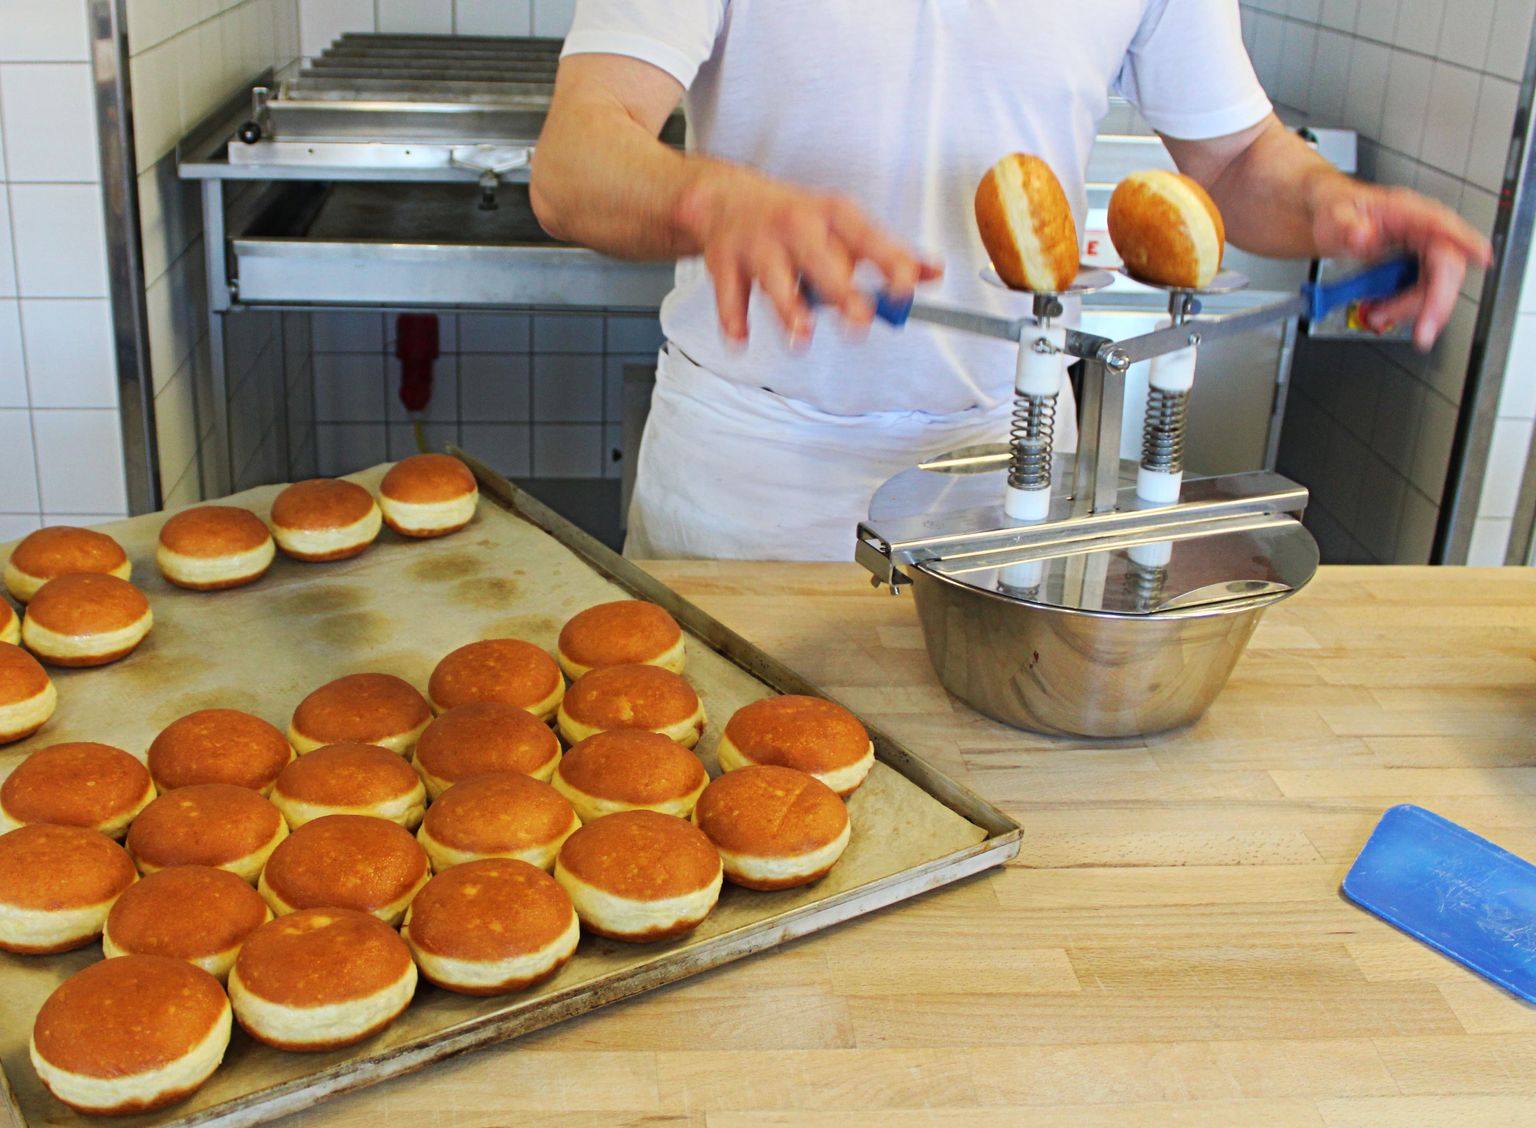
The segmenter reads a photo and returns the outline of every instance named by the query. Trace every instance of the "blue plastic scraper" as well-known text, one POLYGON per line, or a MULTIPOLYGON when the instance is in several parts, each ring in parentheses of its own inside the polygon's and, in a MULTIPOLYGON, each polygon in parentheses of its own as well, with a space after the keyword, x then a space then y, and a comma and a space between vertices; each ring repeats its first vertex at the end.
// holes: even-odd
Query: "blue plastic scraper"
POLYGON ((1358 905, 1525 1000, 1536 1003, 1536 866, 1430 811, 1413 805, 1398 805, 1386 811, 1342 883, 1342 892, 1358 905))

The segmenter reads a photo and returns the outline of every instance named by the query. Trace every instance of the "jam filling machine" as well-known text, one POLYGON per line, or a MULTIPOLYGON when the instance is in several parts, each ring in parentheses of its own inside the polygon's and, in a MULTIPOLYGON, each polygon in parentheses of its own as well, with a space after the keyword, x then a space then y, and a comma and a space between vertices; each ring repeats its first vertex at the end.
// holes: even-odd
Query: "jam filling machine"
MULTIPOLYGON (((1243 276, 1223 271, 1206 290, 1168 289, 1168 326, 1117 342, 1060 325, 1061 294, 1020 294, 1030 311, 1010 318, 925 303, 880 302, 879 315, 899 325, 906 317, 1018 344, 1013 421, 1008 445, 955 452, 898 474, 878 490, 857 532, 856 559, 894 593, 911 586, 935 671, 949 690, 987 715, 1030 730, 1100 737, 1143 735, 1187 724, 1202 715, 1228 678, 1263 610, 1305 586, 1319 564, 1316 544, 1299 520, 1309 498, 1305 488, 1269 470, 1185 479, 1183 455, 1198 347, 1298 317, 1310 324, 1344 305, 1397 292, 1414 282, 1416 262, 1397 258, 1340 283, 1306 285, 1298 295, 1225 316, 1200 318, 1202 296, 1243 288, 1243 276), (1151 361, 1139 465, 1120 459, 1125 373, 1139 361, 1151 361), (1071 357, 1082 361, 1081 440, 1072 457, 1053 449, 1055 411, 1071 357)), ((1083 271, 1071 291, 1095 291, 1110 280, 1104 271, 1083 271)))

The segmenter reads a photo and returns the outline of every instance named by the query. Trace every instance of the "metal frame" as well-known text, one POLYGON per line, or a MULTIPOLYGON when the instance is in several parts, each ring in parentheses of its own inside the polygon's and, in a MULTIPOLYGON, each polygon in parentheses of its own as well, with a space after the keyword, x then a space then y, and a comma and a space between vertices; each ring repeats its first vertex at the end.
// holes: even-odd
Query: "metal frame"
MULTIPOLYGON (((372 308, 401 304, 412 290, 422 295, 410 308, 463 303, 499 310, 554 304, 569 308, 591 305, 594 292, 602 293, 601 308, 657 308, 673 283, 673 264, 625 262, 588 250, 564 246, 525 246, 414 244, 237 235, 227 241, 239 271, 227 289, 234 308, 352 304, 372 308)), ((222 182, 208 181, 214 192, 222 182)))
MULTIPOLYGON (((214 497, 233 490, 240 468, 233 465, 225 315, 248 310, 313 312, 327 309, 438 310, 459 313, 554 309, 655 309, 671 283, 672 266, 622 264, 578 248, 487 246, 399 246, 246 235, 263 205, 299 182, 486 183, 487 171, 458 143, 340 144, 285 137, 283 127, 305 113, 339 118, 362 117, 372 127, 396 118, 475 117, 485 106, 439 107, 415 100, 394 105, 379 97, 365 103, 277 102, 255 93, 325 81, 291 66, 278 73, 267 70, 205 118, 177 147, 180 178, 199 181, 207 281, 214 430, 205 464, 211 472, 204 491, 214 497), (368 267, 373 256, 407 257, 419 254, 417 281, 436 277, 440 291, 424 300, 380 287, 368 267), (256 144, 238 146, 231 160, 230 143, 247 121, 265 118, 268 130, 256 144), (251 267, 244 294, 236 266, 236 251, 251 267), (592 302, 594 271, 610 300, 592 302), (279 285, 283 277, 304 279, 303 287, 279 285), (285 154, 299 159, 281 164, 285 154)), ((446 44, 482 51, 495 41, 410 36, 388 37, 385 45, 396 54, 446 44)), ((332 48, 342 54, 379 47, 382 37, 344 35, 332 48)), ((527 183, 525 166, 498 173, 501 183, 527 183)), ((517 102, 547 104, 548 93, 537 99, 518 94, 517 102)), ((682 136, 678 116, 668 127, 675 140, 682 136)))
MULTIPOLYGON (((1468 556, 1488 469, 1488 457, 1510 355, 1510 347, 1519 311, 1522 285, 1531 255, 1530 241, 1536 226, 1536 146, 1533 142, 1533 108, 1536 104, 1536 31, 1533 27, 1492 238, 1494 261, 1485 277, 1439 515, 1431 556, 1431 563, 1464 565, 1468 556)), ((1532 527, 1536 522, 1536 479, 1529 465, 1512 529, 1506 563, 1524 563, 1531 548, 1532 527)))
MULTIPOLYGON (((236 475, 230 431, 230 395, 223 315, 233 309, 226 230, 228 219, 228 193, 224 178, 205 178, 200 181, 200 192, 208 307, 206 320, 210 347, 210 385, 214 422, 212 460, 205 464, 214 471, 214 480, 203 482, 205 496, 221 496, 234 490, 236 475)), ((186 152, 201 153, 216 144, 221 145, 245 113, 250 101, 248 91, 244 90, 226 99, 201 122, 177 148, 178 175, 186 180, 186 152)), ((287 380, 285 358, 280 416, 287 420, 287 380)), ((274 71, 267 69, 253 81, 258 85, 274 82, 274 71)))
POLYGON ((1505 563, 1516 565, 1536 565, 1536 442, 1534 442, 1528 457, 1517 502, 1505 563))
POLYGON ((88 0, 106 241, 112 251, 107 257, 127 498, 130 514, 157 511, 163 502, 155 412, 153 380, 148 351, 149 332, 146 306, 131 88, 127 53, 125 0, 88 0))
MULTIPOLYGON (((897 585, 909 582, 898 566, 930 566, 930 570, 951 573, 1144 543, 1209 535, 1257 520, 1261 526, 1270 518, 1303 510, 1307 501, 1307 490, 1275 473, 1261 472, 1188 480, 1185 499, 1177 506, 1148 507, 1137 499, 1134 485, 1118 488, 1119 505, 1082 516, 1065 513, 1050 521, 978 530, 934 531, 927 520, 914 521, 910 530, 884 524, 880 533, 867 524, 860 524, 855 557, 882 582, 897 585)), ((1009 456, 1003 453, 973 461, 1005 469, 1009 456)))
MULTIPOLYGON (((1308 490, 1275 473, 1262 471, 1185 481, 1182 499, 1172 505, 1152 505, 1137 498, 1135 486, 1122 487, 1120 453, 1126 373, 1132 364, 1281 322, 1292 322, 1307 313, 1308 299, 1299 295, 1220 317, 1186 322, 1116 342, 1069 328, 1065 333, 1065 352, 1084 361, 1081 400, 1081 438, 1074 459, 1071 495, 1053 500, 1049 517, 1033 523, 1004 518, 1000 508, 924 517, 911 521, 865 522, 858 525, 855 559, 894 592, 911 580, 902 567, 952 573, 1155 542, 1190 539, 1289 523, 1306 508, 1308 490)), ((1037 323, 1033 317, 1005 318, 920 302, 912 307, 912 317, 963 331, 1023 343, 1037 323)), ((1199 311, 1193 294, 1176 290, 1170 297, 1170 310, 1199 311)))

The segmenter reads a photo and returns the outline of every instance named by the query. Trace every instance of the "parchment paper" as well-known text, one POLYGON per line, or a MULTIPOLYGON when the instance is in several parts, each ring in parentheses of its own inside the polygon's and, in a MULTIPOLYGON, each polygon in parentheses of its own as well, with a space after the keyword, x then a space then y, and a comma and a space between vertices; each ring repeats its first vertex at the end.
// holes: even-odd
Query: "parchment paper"
MULTIPOLYGON (((157 732, 186 713, 213 706, 245 709, 285 730, 293 709, 310 690, 345 673, 376 671, 399 675, 423 690, 436 661, 461 644, 491 637, 521 637, 553 652, 560 627, 575 611, 627 594, 541 530, 483 498, 475 522, 457 534, 431 541, 408 541, 385 529, 376 545, 354 560, 304 565, 281 556, 261 582, 228 592, 193 594, 165 583, 153 562, 162 513, 101 526, 123 544, 134 564, 133 579, 151 599, 156 624, 144 644, 129 658, 99 670, 52 671, 60 696, 59 712, 39 734, 0 751, 0 774, 7 774, 32 750, 66 740, 95 740, 121 747, 142 759, 157 732)), ((584 936, 575 957, 555 979, 533 990, 497 999, 467 999, 423 983, 412 1006, 390 1029, 357 1046, 322 1054, 285 1053, 256 1044, 237 1028, 223 1066, 197 1094, 157 1116, 109 1120, 79 1117, 51 1097, 37 1079, 26 1052, 32 1023, 43 1000, 66 976, 101 957, 100 943, 60 956, 29 958, 0 953, 0 1062, 29 1123, 161 1124, 339 1064, 374 1058, 485 1015, 532 1007, 587 983, 606 999, 614 984, 734 931, 980 843, 987 831, 962 818, 885 764, 879 764, 849 802, 853 836, 846 854, 826 878, 803 890, 759 894, 726 884, 716 911, 689 937, 670 943, 636 946, 584 936)), ((697 751, 715 776, 717 736, 734 710, 773 691, 690 636, 686 672, 705 704, 709 726, 697 751)), ((229 499, 266 517, 280 487, 262 487, 229 499)), ((384 466, 351 477, 375 490, 384 466)))

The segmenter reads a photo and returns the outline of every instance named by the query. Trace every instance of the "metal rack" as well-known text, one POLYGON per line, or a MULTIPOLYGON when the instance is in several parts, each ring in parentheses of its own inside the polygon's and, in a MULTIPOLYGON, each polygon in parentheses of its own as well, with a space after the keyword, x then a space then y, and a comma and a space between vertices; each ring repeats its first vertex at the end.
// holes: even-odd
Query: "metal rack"
MULTIPOLYGON (((224 346, 226 316, 248 310, 433 309, 466 313, 545 308, 657 309, 673 283, 673 264, 621 261, 549 238, 535 218, 528 192, 528 161, 549 106, 560 43, 548 39, 346 34, 294 74, 265 75, 250 92, 231 102, 180 148, 179 174, 201 184, 215 405, 227 404, 229 380, 224 346)), ((230 469, 230 428, 227 410, 215 409, 216 464, 230 469)), ((663 139, 681 145, 683 124, 679 114, 663 130, 663 139)))

